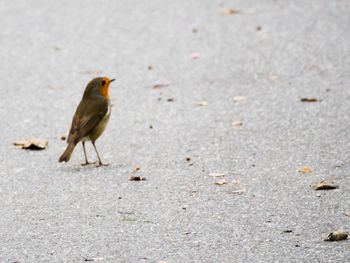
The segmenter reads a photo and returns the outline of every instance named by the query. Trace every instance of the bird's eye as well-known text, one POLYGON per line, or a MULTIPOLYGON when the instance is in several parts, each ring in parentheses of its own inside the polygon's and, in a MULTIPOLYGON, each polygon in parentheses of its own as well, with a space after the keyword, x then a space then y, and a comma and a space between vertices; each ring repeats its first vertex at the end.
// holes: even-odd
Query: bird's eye
POLYGON ((106 83, 105 79, 104 81, 103 79, 101 83, 102 85, 103 87, 106 83))

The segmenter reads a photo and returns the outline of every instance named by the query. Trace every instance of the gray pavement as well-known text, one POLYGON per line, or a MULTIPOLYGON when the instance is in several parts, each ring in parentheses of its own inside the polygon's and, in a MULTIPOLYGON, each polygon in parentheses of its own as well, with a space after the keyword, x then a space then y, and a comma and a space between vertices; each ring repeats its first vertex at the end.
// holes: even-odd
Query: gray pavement
MULTIPOLYGON (((266 1, 161 0, 143 1, 82 0, 70 1, 0 1, 0 80, 0 125, 0 262, 83 262, 84 258, 102 258, 102 262, 345 262, 350 259, 350 241, 324 242, 321 237, 337 229, 350 230, 350 193, 349 175, 350 169, 350 4, 348 0, 266 1), (110 88, 110 97, 114 105, 109 125, 97 144, 103 161, 111 163, 108 168, 80 167, 84 159, 82 148, 79 144, 68 164, 59 164, 58 159, 67 144, 59 138, 67 134, 72 117, 88 81, 100 75, 118 79, 110 88), (26 151, 12 145, 13 140, 33 135, 49 141, 48 149, 41 151, 26 151), (310 188, 310 184, 327 177, 340 186, 337 190, 316 192, 310 188), (252 8, 253 13, 226 15, 218 13, 223 8, 242 10, 252 8), (226 185, 215 185, 216 179, 208 175, 213 172, 225 173, 226 185), (136 182, 128 180, 137 166, 141 168, 137 174, 146 177, 147 181, 136 182), (153 89, 153 85, 163 78, 171 84, 161 89, 153 89), (311 174, 297 173, 302 166, 311 167, 311 174), (302 97, 317 98, 318 102, 300 102, 302 97), (233 103, 232 96, 245 96, 245 100, 233 103), (232 194, 234 189, 247 189, 242 195, 232 194), (242 121, 242 126, 232 127, 232 121, 242 121), (208 102, 203 108, 196 105, 203 101, 208 102), (200 54, 196 60, 189 57, 194 53, 200 54)), ((90 160, 97 159, 89 143, 88 154, 90 160)))

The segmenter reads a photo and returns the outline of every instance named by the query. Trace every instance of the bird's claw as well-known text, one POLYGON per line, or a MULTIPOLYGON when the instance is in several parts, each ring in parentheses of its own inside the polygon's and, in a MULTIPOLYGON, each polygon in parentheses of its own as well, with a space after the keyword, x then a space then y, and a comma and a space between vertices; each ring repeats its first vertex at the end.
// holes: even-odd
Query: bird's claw
POLYGON ((96 167, 107 166, 109 166, 109 163, 104 164, 102 163, 98 163, 100 164, 96 165, 96 167))
POLYGON ((98 161, 92 162, 88 162, 88 161, 85 163, 81 164, 81 166, 86 166, 87 165, 94 164, 98 161))

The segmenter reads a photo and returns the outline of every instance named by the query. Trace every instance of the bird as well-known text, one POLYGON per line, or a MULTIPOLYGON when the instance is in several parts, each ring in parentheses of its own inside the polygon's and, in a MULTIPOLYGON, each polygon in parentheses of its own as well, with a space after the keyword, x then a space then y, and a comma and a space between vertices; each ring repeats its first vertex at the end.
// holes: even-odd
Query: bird
POLYGON ((67 140, 67 148, 59 158, 59 162, 68 162, 77 144, 81 141, 83 147, 85 158, 85 163, 81 164, 83 166, 90 164, 94 164, 97 162, 91 163, 88 161, 85 147, 85 141, 91 141, 96 153, 98 160, 98 165, 95 167, 106 166, 110 164, 103 164, 95 145, 96 140, 101 136, 105 129, 109 120, 111 112, 111 104, 109 94, 109 87, 111 82, 115 81, 115 79, 110 79, 106 77, 98 77, 91 80, 86 87, 82 98, 73 117, 67 140))

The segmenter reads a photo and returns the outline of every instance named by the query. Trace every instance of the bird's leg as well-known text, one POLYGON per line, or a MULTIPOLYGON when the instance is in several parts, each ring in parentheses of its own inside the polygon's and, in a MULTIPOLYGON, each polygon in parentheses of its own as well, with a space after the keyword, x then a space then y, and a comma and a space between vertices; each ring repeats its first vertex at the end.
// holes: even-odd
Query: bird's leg
POLYGON ((94 148, 96 152, 99 162, 99 164, 95 166, 97 167, 104 166, 108 166, 109 164, 110 163, 104 164, 103 164, 101 160, 97 150, 94 142, 92 141, 91 141, 94 148))
POLYGON ((94 164, 97 162, 90 163, 89 161, 88 163, 87 156, 85 148, 85 143, 86 142, 82 141, 83 148, 85 157, 85 163, 81 164, 81 166, 84 166, 90 164, 94 164))

